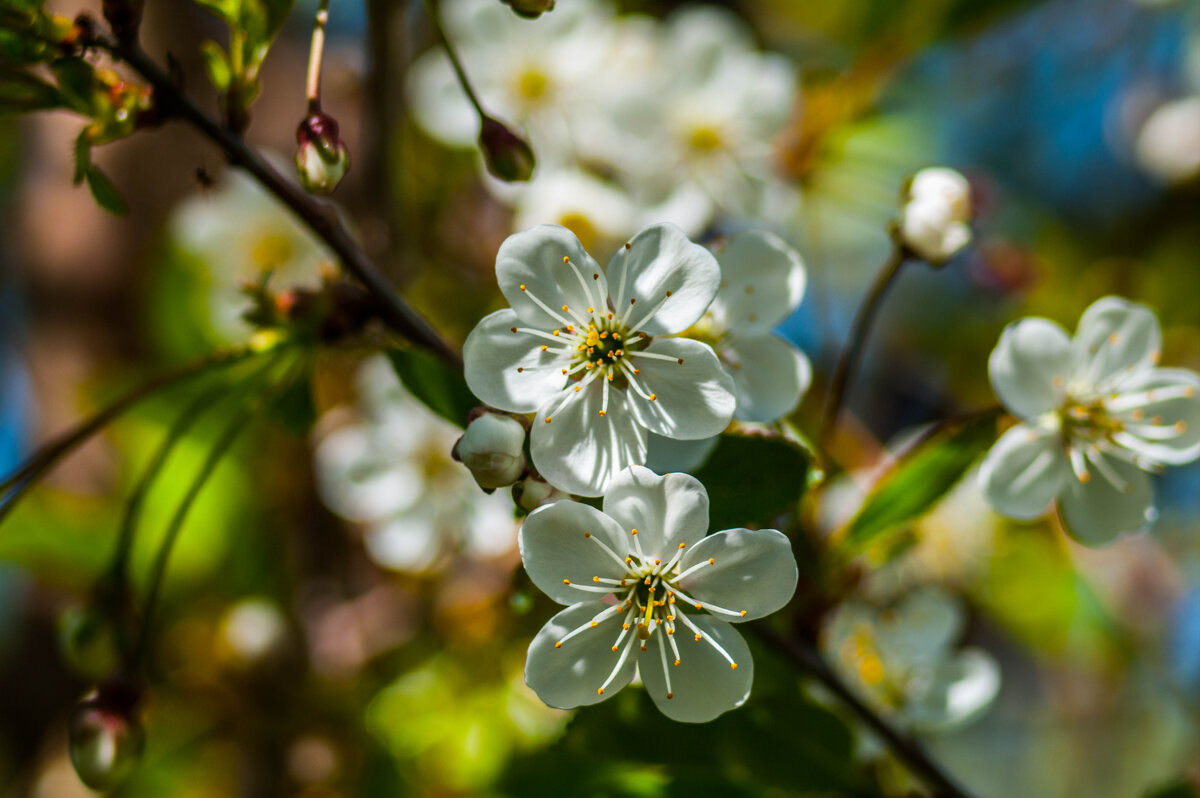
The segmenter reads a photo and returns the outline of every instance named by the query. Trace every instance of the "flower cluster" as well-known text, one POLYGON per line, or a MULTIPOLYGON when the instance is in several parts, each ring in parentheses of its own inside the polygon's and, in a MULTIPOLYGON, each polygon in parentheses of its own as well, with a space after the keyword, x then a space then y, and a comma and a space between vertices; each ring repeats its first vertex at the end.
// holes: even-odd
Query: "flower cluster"
POLYGON ((731 624, 754 620, 778 610, 791 599, 799 574, 788 538, 776 530, 731 529, 708 535, 708 498, 702 483, 683 473, 657 476, 646 468, 632 467, 618 474, 604 498, 603 512, 577 502, 562 501, 540 508, 529 516, 520 530, 520 552, 530 579, 553 600, 568 606, 545 625, 530 645, 525 671, 527 684, 551 707, 570 708, 602 702, 634 680, 635 669, 658 708, 671 719, 702 723, 740 705, 748 698, 753 678, 753 662, 745 642, 731 624))
POLYGON ((955 652, 954 645, 965 623, 960 605, 937 588, 925 588, 906 597, 897 606, 881 611, 857 600, 840 605, 827 619, 820 642, 831 663, 867 701, 888 714, 902 718, 908 725, 925 730, 943 729, 961 724, 985 709, 995 697, 1000 687, 1000 671, 992 658, 980 649, 968 648, 955 652))
POLYGON ((1006 407, 1022 421, 998 439, 983 464, 979 477, 989 500, 1000 513, 1018 519, 1036 519, 1056 497, 1063 524, 1079 540, 1094 544, 1106 543, 1122 533, 1139 531, 1153 515, 1153 497, 1149 473, 1200 458, 1200 375, 1186 369, 1158 367, 1163 341, 1156 317, 1149 308, 1112 296, 1095 301, 1083 314, 1073 339, 1055 322, 1039 318, 1022 319, 1006 328, 988 363, 992 386, 1006 407))
POLYGON ((679 440, 707 439, 723 431, 734 415, 761 420, 777 418, 793 408, 809 382, 810 369, 804 356, 770 331, 802 297, 804 277, 798 256, 775 237, 749 232, 733 238, 719 260, 670 224, 649 227, 622 246, 603 270, 567 228, 545 225, 511 236, 498 251, 496 268, 499 285, 511 307, 484 317, 463 346, 467 384, 481 400, 503 411, 535 414, 530 447, 534 466, 552 485, 576 495, 599 496, 622 468, 646 463, 648 433, 679 440))
MULTIPOLYGON (((521 188, 487 181, 499 200, 516 208, 518 228, 536 222, 557 222, 571 228, 588 247, 615 245, 630 227, 668 217, 692 234, 704 228, 718 210, 741 212, 761 204, 764 187, 770 184, 770 142, 792 115, 796 99, 795 68, 787 58, 758 51, 744 22, 732 13, 709 6, 680 9, 661 23, 643 15, 617 16, 608 0, 575 0, 529 25, 493 0, 455 0, 441 4, 444 23, 486 109, 527 132, 539 164, 533 182, 521 188)), ((474 147, 479 123, 444 53, 436 47, 417 61, 410 72, 408 87, 417 121, 435 138, 451 147, 474 147)))
POLYGON ((359 373, 359 419, 337 427, 320 438, 315 451, 315 472, 318 491, 325 504, 341 517, 362 525, 367 552, 380 567, 414 573, 429 570, 454 549, 478 557, 498 556, 512 549, 516 531, 511 499, 505 494, 486 495, 477 490, 471 476, 449 457, 458 431, 405 392, 385 358, 379 356, 364 363, 359 373))

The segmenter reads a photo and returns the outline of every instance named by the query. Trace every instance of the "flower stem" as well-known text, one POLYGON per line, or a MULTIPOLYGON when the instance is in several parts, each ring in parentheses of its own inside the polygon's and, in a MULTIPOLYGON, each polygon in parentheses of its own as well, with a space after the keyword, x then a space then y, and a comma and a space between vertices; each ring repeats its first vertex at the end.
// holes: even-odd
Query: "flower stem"
POLYGON ((922 745, 915 739, 895 728, 860 700, 825 662, 813 646, 806 641, 784 637, 760 621, 747 624, 759 638, 786 657, 831 692, 880 738, 885 742, 898 759, 904 763, 914 775, 923 780, 937 798, 971 798, 971 794, 933 761, 922 745))
POLYGON ((332 207, 315 199, 300 187, 287 180, 249 147, 240 136, 221 126, 201 110, 156 63, 135 43, 120 43, 100 30, 93 21, 85 38, 87 44, 105 50, 140 74, 154 89, 160 111, 164 117, 176 116, 185 120, 222 149, 232 164, 242 167, 287 206, 337 254, 344 268, 359 280, 378 302, 377 314, 392 329, 413 343, 426 349, 458 369, 462 364, 460 353, 402 298, 356 242, 332 207))
POLYGON ((435 0, 425 0, 425 5, 431 22, 443 49, 449 58, 460 85, 482 121, 485 118, 490 118, 481 103, 458 56, 445 31, 435 0))
POLYGON ((876 277, 856 314, 850 335, 839 357, 824 412, 820 440, 822 449, 827 449, 832 440, 840 411, 861 357, 863 347, 886 292, 894 282, 906 261, 906 253, 902 247, 895 246, 887 262, 876 277))
MULTIPOLYGON (((175 544, 194 502, 224 456, 250 421, 264 408, 290 385, 305 363, 303 355, 288 370, 283 378, 235 415, 219 436, 169 523, 153 564, 135 649, 129 663, 129 674, 135 674, 144 661, 148 651, 149 637, 167 568, 175 544)), ((269 365, 274 366, 278 361, 275 357, 269 365)))
POLYGON ((314 113, 320 109, 320 87, 325 39, 325 30, 328 19, 328 12, 329 0, 321 0, 315 16, 309 58, 306 83, 306 97, 308 101, 309 113, 314 113))
POLYGON ((21 467, 3 480, 0 490, 8 491, 0 508, 0 524, 4 520, 32 485, 65 456, 117 418, 150 395, 218 366, 228 366, 262 350, 261 346, 252 344, 234 349, 221 350, 153 379, 128 392, 51 443, 43 447, 21 467))

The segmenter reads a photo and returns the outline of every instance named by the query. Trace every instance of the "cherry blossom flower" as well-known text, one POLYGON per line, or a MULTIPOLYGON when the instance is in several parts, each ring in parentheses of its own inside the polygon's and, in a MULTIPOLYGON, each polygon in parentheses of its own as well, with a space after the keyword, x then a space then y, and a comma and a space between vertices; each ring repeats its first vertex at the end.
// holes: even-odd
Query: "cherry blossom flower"
POLYGON ((753 678, 753 662, 743 638, 730 624, 761 618, 783 607, 795 591, 799 572, 787 537, 775 530, 730 529, 707 536, 709 501, 701 482, 685 474, 658 475, 637 465, 618 474, 603 501, 603 512, 581 503, 562 501, 535 510, 522 525, 518 544, 530 579, 553 600, 568 606, 545 625, 530 645, 525 671, 527 684, 551 707, 572 708, 601 702, 631 682, 636 668, 653 701, 665 715, 680 722, 704 722, 740 705, 748 698, 753 678))
POLYGON ((926 588, 911 594, 897 605, 882 611, 862 602, 848 602, 839 606, 828 618, 821 634, 821 646, 836 670, 846 678, 852 688, 877 709, 922 730, 940 730, 963 724, 983 711, 998 694, 1001 674, 993 658, 981 649, 967 648, 955 652, 954 641, 961 633, 964 621, 961 606, 938 588, 926 588))
POLYGON ((1154 514, 1150 473, 1200 458, 1200 375, 1187 369, 1157 367, 1162 345, 1158 322, 1151 309, 1111 295, 1094 303, 1083 313, 1074 340, 1056 323, 1040 318, 1022 319, 1006 328, 988 363, 992 386, 1006 407, 1022 421, 998 440, 981 466, 980 481, 991 504, 1003 515, 1019 519, 1036 519, 1055 498, 1066 528, 1078 539, 1089 544, 1105 544, 1120 533, 1139 531, 1154 514))
POLYGON ((969 224, 971 212, 970 185, 962 175, 951 169, 940 167, 923 169, 914 176, 909 186, 899 222, 899 236, 906 247, 933 265, 943 264, 970 242, 972 233, 969 224))
POLYGON ((646 462, 647 430, 669 438, 692 440, 715 436, 729 424, 736 403, 733 383, 710 346, 688 338, 662 337, 688 329, 705 311, 718 291, 721 271, 711 253, 689 241, 679 228, 664 224, 646 228, 618 251, 603 271, 568 229, 546 224, 512 236, 499 248, 496 267, 499 286, 512 308, 491 313, 476 326, 463 347, 467 383, 478 398, 502 411, 536 414, 531 435, 531 455, 538 472, 555 487, 577 495, 600 496, 619 470, 646 462))

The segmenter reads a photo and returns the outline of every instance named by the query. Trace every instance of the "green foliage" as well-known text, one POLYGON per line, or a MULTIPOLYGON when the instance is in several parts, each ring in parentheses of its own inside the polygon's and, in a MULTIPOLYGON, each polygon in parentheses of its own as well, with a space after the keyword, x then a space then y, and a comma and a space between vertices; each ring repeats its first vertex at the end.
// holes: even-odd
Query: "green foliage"
POLYGON ((272 403, 271 410, 273 418, 292 434, 299 436, 307 435, 316 422, 318 413, 312 390, 311 369, 306 369, 304 373, 287 386, 272 403))
POLYGON ((809 460, 804 451, 783 439, 758 436, 724 435, 707 462, 695 475, 707 488, 710 501, 710 530, 717 530, 764 523, 794 507, 798 503, 806 488, 809 460))
POLYGON ((991 445, 995 438, 995 414, 987 414, 940 433, 920 445, 874 487, 861 509, 844 531, 843 546, 850 552, 859 552, 876 542, 883 536, 918 518, 932 507, 960 480, 963 474, 991 445))
POLYGON ((34 76, 18 71, 0 67, 0 114, 29 112, 57 108, 63 105, 63 99, 58 89, 34 76))
POLYGON ((106 210, 116 215, 124 215, 128 210, 128 205, 126 201, 107 177, 99 168, 92 166, 85 171, 85 176, 87 184, 98 204, 106 210))
POLYGON ((227 50, 212 41, 202 42, 201 51, 209 79, 222 96, 227 120, 236 130, 244 129, 248 123, 248 109, 260 92, 259 73, 275 37, 292 8, 293 0, 196 0, 197 5, 220 19, 229 28, 229 41, 227 50))
POLYGON ((411 348, 388 350, 388 358, 401 381, 415 397, 436 413, 459 427, 464 427, 470 411, 480 404, 479 400, 473 395, 461 374, 438 358, 422 350, 411 348))
POLYGON ((1165 786, 1151 790, 1146 794, 1144 798, 1196 798, 1200 797, 1200 792, 1192 781, 1188 779, 1182 779, 1165 786))

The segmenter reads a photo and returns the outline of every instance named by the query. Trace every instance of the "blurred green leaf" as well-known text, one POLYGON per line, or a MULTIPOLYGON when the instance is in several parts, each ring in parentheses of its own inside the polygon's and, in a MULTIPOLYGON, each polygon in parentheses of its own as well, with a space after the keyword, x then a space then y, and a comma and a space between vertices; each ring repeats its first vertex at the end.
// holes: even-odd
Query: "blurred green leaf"
POLYGON ((1144 798, 1198 798, 1200 792, 1190 779, 1182 779, 1165 786, 1153 789, 1145 794, 1144 798))
POLYGON ((97 202, 101 207, 116 215, 123 215, 129 210, 125 199, 101 170, 93 165, 86 169, 85 176, 88 186, 97 202))
POLYGON ((934 506, 961 478, 964 473, 995 439, 995 414, 990 413, 938 434, 922 444, 902 461, 876 485, 858 513, 844 531, 843 546, 851 552, 859 552, 882 536, 919 517, 934 506))
POLYGON ((230 67, 224 51, 219 44, 211 40, 205 40, 201 45, 200 49, 208 77, 213 86, 219 91, 226 91, 229 87, 232 77, 230 67))
POLYGON ((272 404, 271 411, 273 417, 292 434, 299 436, 307 435, 315 423, 318 415, 318 411, 312 394, 311 371, 306 369, 305 372, 283 391, 272 404))
POLYGON ((464 427, 469 412, 480 403, 470 390, 461 374, 436 357, 422 350, 410 349, 391 349, 387 354, 400 380, 411 393, 432 410, 459 427, 464 427))
POLYGON ((80 113, 91 116, 95 110, 95 92, 96 80, 94 67, 89 63, 79 58, 65 58, 54 61, 50 68, 58 81, 61 94, 67 106, 80 113))
POLYGON ((757 436, 723 435, 707 462, 695 475, 706 487, 710 501, 710 529, 718 530, 765 522, 793 507, 801 499, 806 487, 806 477, 809 461, 802 449, 782 439, 757 436))
POLYGON ((87 172, 91 166, 91 151, 92 143, 86 128, 75 138, 73 153, 74 161, 73 184, 78 185, 84 181, 87 172))
POLYGON ((56 108, 63 106, 63 98, 55 87, 31 75, 16 70, 0 69, 0 113, 16 112, 18 113, 56 108))

